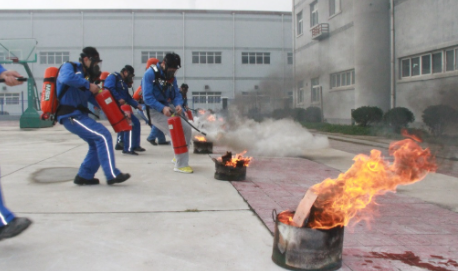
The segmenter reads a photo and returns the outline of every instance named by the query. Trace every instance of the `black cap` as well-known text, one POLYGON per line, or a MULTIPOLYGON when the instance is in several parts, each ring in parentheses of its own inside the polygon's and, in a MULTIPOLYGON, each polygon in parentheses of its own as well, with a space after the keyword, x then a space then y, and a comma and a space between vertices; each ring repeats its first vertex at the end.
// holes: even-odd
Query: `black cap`
POLYGON ((126 71, 127 71, 133 75, 134 75, 134 68, 130 65, 125 65, 125 66, 121 71, 121 72, 126 71))
POLYGON ((103 61, 100 59, 98 51, 93 47, 85 47, 82 51, 81 55, 80 53, 81 59, 87 57, 91 58, 96 61, 101 62, 103 61))
POLYGON ((164 58, 164 62, 166 63, 167 67, 171 68, 175 68, 177 69, 181 68, 181 60, 179 55, 174 53, 167 53, 165 57, 164 58))
POLYGON ((181 88, 183 88, 187 89, 190 87, 185 83, 184 82, 181 86, 181 88))

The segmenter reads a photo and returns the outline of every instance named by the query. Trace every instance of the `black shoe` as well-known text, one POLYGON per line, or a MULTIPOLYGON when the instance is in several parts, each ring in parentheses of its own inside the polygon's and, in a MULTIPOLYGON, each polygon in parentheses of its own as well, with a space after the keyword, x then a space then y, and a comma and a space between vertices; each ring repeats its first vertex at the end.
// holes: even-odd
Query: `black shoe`
POLYGON ((140 147, 137 147, 133 150, 137 152, 143 152, 147 150, 143 148, 139 146, 140 147))
POLYGON ((171 144, 170 141, 167 141, 158 143, 160 145, 170 145, 171 144))
POLYGON ((123 144, 117 143, 115 146, 115 150, 123 150, 124 147, 123 144))
POLYGON ((16 217, 5 226, 1 227, 0 230, 0 240, 6 238, 10 238, 14 237, 18 235, 28 228, 32 223, 33 222, 29 219, 24 217, 16 217))
POLYGON ((122 153, 125 154, 133 155, 137 155, 139 154, 134 151, 124 151, 123 149, 122 153))
POLYGON ((156 140, 148 140, 147 138, 147 141, 153 145, 157 145, 158 144, 154 141, 156 140))
POLYGON ((74 183, 78 185, 98 185, 100 183, 99 180, 100 179, 94 178, 89 180, 89 179, 82 178, 81 176, 77 175, 76 176, 74 180, 74 183))
POLYGON ((107 184, 110 185, 112 185, 116 183, 121 183, 127 180, 131 177, 130 174, 126 173, 127 174, 121 173, 115 178, 110 180, 107 180, 107 184))

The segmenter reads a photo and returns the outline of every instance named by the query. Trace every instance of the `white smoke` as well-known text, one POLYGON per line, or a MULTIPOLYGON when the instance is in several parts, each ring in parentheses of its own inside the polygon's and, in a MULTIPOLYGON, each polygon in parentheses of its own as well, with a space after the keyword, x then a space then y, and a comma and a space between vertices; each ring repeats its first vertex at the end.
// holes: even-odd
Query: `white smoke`
POLYGON ((237 118, 229 123, 216 116, 216 121, 209 121, 208 118, 213 119, 214 115, 207 114, 196 119, 196 124, 203 131, 207 133, 207 139, 216 145, 226 147, 228 151, 240 152, 246 150, 248 155, 255 155, 279 157, 303 155, 306 150, 319 149, 329 147, 328 137, 323 136, 314 136, 305 128, 301 124, 289 119, 276 120, 270 119, 265 120, 260 123, 250 119, 241 118, 237 118))

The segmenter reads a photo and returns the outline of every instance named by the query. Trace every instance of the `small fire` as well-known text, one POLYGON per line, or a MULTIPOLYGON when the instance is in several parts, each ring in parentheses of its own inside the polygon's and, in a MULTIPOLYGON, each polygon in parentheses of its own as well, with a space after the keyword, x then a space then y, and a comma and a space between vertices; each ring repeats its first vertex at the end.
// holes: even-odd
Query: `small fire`
POLYGON ((216 121, 216 117, 213 115, 211 115, 207 117, 207 120, 211 122, 212 122, 216 121))
POLYGON ((434 157, 431 154, 429 149, 422 149, 416 142, 411 139, 406 139, 400 141, 394 142, 389 146, 390 155, 394 157, 394 162, 391 163, 383 159, 380 151, 376 150, 372 150, 370 156, 359 154, 352 160, 356 161, 348 171, 339 175, 337 179, 327 179, 320 183, 313 186, 312 190, 318 197, 312 208, 308 224, 309 227, 317 229, 329 229, 339 226, 344 226, 348 225, 351 219, 357 217, 357 222, 371 218, 371 214, 367 212, 359 213, 370 204, 375 196, 384 194, 389 191, 395 192, 397 186, 412 184, 423 179, 430 172, 434 172, 437 168, 434 157))
POLYGON ((203 136, 196 136, 194 137, 196 141, 203 142, 207 142, 207 139, 203 136))
POLYGON ((225 161, 225 166, 230 167, 234 167, 234 168, 238 166, 248 167, 252 159, 252 157, 243 157, 244 153, 245 155, 247 151, 242 151, 244 152, 234 155, 233 155, 229 152, 224 156, 217 159, 220 163, 221 162, 225 161), (227 156, 230 155, 229 157, 227 156))
POLYGON ((201 109, 199 111, 198 109, 198 113, 201 115, 203 115, 207 112, 205 110, 201 109))

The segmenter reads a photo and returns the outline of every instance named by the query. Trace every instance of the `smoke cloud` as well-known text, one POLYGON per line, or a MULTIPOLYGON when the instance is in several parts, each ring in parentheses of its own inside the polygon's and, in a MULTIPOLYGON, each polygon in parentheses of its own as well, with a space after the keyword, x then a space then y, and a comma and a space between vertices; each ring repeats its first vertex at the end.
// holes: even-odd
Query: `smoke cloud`
POLYGON ((254 155, 278 157, 293 156, 298 156, 303 155, 306 150, 319 149, 329 147, 328 137, 322 136, 314 136, 300 124, 289 119, 276 120, 268 119, 261 122, 257 122, 253 120, 239 117, 232 118, 228 121, 222 118, 212 115, 206 114, 196 119, 196 124, 203 131, 207 133, 207 139, 216 145, 226 147, 228 151, 242 152, 246 150, 248 155, 254 155))

